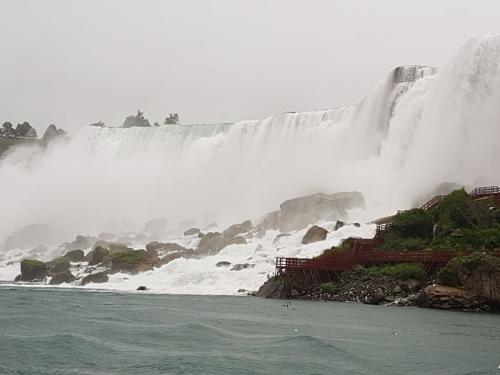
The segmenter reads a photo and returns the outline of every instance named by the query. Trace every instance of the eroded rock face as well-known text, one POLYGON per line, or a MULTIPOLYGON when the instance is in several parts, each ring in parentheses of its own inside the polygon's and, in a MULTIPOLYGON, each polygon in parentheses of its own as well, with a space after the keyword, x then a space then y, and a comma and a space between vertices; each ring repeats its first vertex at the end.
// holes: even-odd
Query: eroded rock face
POLYGON ((417 299, 417 305, 421 307, 428 307, 444 309, 467 310, 487 310, 489 309, 485 298, 479 296, 464 290, 456 288, 439 285, 429 285, 421 291, 417 299))
POLYGON ((232 238, 239 235, 247 232, 252 229, 253 226, 251 220, 247 220, 239 224, 234 224, 229 227, 223 231, 224 236, 229 237, 227 238, 232 238))
POLYGON ((208 232, 200 241, 198 247, 198 251, 200 255, 214 255, 227 246, 234 244, 247 244, 246 240, 242 237, 238 236, 232 238, 228 237, 221 233, 217 232, 208 232))
POLYGON ((274 299, 283 299, 287 298, 290 293, 290 288, 285 284, 281 278, 277 277, 272 277, 265 282, 259 289, 256 294, 256 296, 265 298, 274 299))
POLYGON ((467 256, 454 259, 447 264, 447 266, 438 273, 438 279, 440 283, 450 286, 457 286, 486 299, 495 304, 500 304, 500 259, 485 253, 477 252, 467 256))
POLYGON ((327 230, 321 227, 314 225, 312 227, 308 229, 302 240, 302 244, 307 244, 311 243, 325 240, 327 236, 328 232, 327 230))
POLYGON ((300 197, 283 202, 280 206, 280 210, 271 213, 266 216, 260 225, 265 229, 277 229, 283 232, 288 232, 302 229, 321 220, 345 220, 347 217, 347 210, 351 209, 364 207, 364 198, 362 194, 358 192, 343 192, 341 193, 327 194, 319 193, 306 196, 300 197))

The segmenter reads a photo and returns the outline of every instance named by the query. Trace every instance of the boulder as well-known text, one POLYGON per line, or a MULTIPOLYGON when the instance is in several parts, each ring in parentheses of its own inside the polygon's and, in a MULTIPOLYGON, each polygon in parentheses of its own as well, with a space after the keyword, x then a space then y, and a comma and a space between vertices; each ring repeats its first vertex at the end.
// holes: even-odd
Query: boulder
POLYGON ((197 235, 201 233, 200 229, 196 228, 191 228, 189 229, 184 232, 184 236, 186 236, 197 235))
POLYGON ((68 258, 64 257, 60 257, 53 260, 46 263, 46 264, 48 268, 48 276, 52 276, 56 274, 68 271, 71 266, 68 258))
POLYGON ((147 287, 145 286, 140 286, 135 290, 140 291, 146 291, 147 289, 147 287))
POLYGON ((345 220, 347 217, 347 210, 355 208, 360 208, 364 207, 364 198, 362 194, 358 192, 340 192, 342 193, 327 194, 319 193, 300 197, 283 202, 280 206, 280 210, 266 215, 260 225, 265 229, 277 229, 281 232, 288 232, 302 229, 321 220, 335 221, 333 220, 345 220))
POLYGON ((83 250, 78 249, 76 250, 72 250, 67 252, 64 256, 66 258, 70 261, 73 262, 80 262, 84 261, 85 256, 83 250))
POLYGON ((484 253, 477 252, 468 256, 456 258, 452 260, 442 269, 438 272, 438 280, 440 284, 456 287, 460 287, 472 293, 485 298, 493 303, 500 304, 500 258, 484 253))
POLYGON ((162 251, 166 252, 183 251, 188 250, 188 249, 176 243, 164 243, 156 241, 152 241, 154 242, 151 242, 146 245, 146 249, 149 250, 162 251))
POLYGON ((161 258, 158 263, 159 266, 167 264, 172 261, 176 259, 183 258, 190 259, 188 258, 193 258, 197 257, 197 254, 191 249, 187 249, 184 251, 171 253, 161 258))
POLYGON ((118 252, 111 254, 111 272, 125 272, 133 274, 150 270, 157 264, 158 260, 156 251, 134 250, 125 250, 127 251, 118 252))
POLYGON ((223 235, 229 238, 232 238, 236 236, 247 232, 252 229, 252 223, 249 219, 239 224, 234 224, 229 227, 223 231, 223 235))
POLYGON ((209 232, 201 239, 198 248, 198 253, 205 255, 215 255, 226 246, 234 244, 247 244, 246 240, 242 237, 239 236, 231 238, 226 237, 224 234, 217 232, 209 232))
POLYGON ((366 297, 366 299, 362 303, 376 305, 380 303, 384 302, 384 301, 386 297, 385 293, 382 290, 378 289, 373 292, 373 293, 366 297))
POLYGON ((110 252, 109 250, 104 248, 100 246, 96 246, 95 248, 86 255, 85 259, 89 264, 90 265, 95 265, 100 263, 109 258, 110 252))
POLYGON ((465 310, 489 310, 487 300, 482 297, 461 289, 433 284, 435 285, 430 285, 422 289, 417 298, 416 302, 419 307, 428 307, 444 309, 465 310))
POLYGON ((220 261, 216 263, 216 267, 229 267, 231 264, 231 262, 225 261, 220 261))
POLYGON ((81 284, 83 286, 90 283, 103 283, 108 282, 109 278, 106 271, 102 272, 96 273, 95 274, 91 274, 87 276, 82 279, 81 284))
POLYGON ((273 240, 273 244, 278 242, 279 241, 283 238, 289 237, 292 235, 287 233, 281 233, 283 234, 278 234, 273 240))
POLYGON ((256 294, 256 296, 265 298, 276 299, 284 299, 288 297, 290 291, 290 287, 286 284, 282 278, 276 276, 267 280, 259 289, 256 294))
POLYGON ((255 267, 255 264, 251 264, 246 263, 242 264, 236 264, 229 270, 232 271, 240 271, 244 269, 253 268, 255 267))
POLYGON ((26 259, 21 262, 21 279, 18 281, 43 281, 48 275, 48 269, 47 265, 43 262, 37 260, 31 259, 26 259))
POLYGON ((334 230, 335 231, 345 226, 345 222, 338 220, 337 221, 335 225, 334 230))
POLYGON ((70 271, 68 271, 70 270, 54 274, 49 283, 51 285, 56 285, 64 283, 70 283, 74 281, 76 279, 70 271))
POLYGON ((328 232, 327 230, 323 228, 316 225, 313 225, 312 227, 308 229, 302 240, 302 244, 307 244, 311 243, 325 240, 327 236, 328 232))

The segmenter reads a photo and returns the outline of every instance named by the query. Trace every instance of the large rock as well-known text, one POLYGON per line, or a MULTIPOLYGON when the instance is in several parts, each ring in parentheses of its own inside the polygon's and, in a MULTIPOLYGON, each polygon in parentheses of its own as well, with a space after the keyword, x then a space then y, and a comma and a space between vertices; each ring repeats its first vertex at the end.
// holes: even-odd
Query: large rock
POLYGON ((201 230, 193 227, 189 229, 184 232, 184 236, 186 236, 197 235, 201 233, 201 230))
POLYGON ((64 283, 70 283, 74 281, 76 279, 70 271, 67 271, 55 274, 54 274, 49 283, 51 285, 56 285, 64 283))
POLYGON ((48 275, 48 269, 47 265, 43 262, 37 260, 31 259, 26 259, 21 262, 21 277, 19 281, 43 281, 48 275))
POLYGON ((488 310, 488 305, 486 299, 477 295, 461 289, 439 285, 430 285, 421 290, 417 300, 417 305, 421 307, 428 307, 444 309, 465 310, 488 310))
POLYGON ((247 244, 246 240, 242 237, 239 236, 231 238, 227 237, 223 234, 218 232, 209 232, 201 239, 198 248, 198 252, 203 255, 214 255, 227 246, 234 244, 247 244))
POLYGON ((234 224, 229 227, 223 231, 224 236, 229 237, 227 238, 232 238, 239 235, 247 232, 252 229, 252 223, 249 219, 239 224, 234 224))
POLYGON ((276 299, 283 299, 287 298, 290 292, 290 289, 284 281, 284 280, 279 277, 275 276, 267 280, 259 289, 256 294, 256 296, 265 298, 276 299))
POLYGON ((314 225, 312 227, 308 229, 302 240, 302 244, 307 244, 311 243, 325 240, 327 236, 328 232, 327 230, 321 227, 314 225))
POLYGON ((76 250, 72 250, 67 252, 64 256, 66 258, 70 261, 73 262, 80 262, 84 261, 85 257, 83 250, 78 249, 76 250))
POLYGON ((328 220, 330 221, 347 219, 347 210, 364 207, 364 198, 362 194, 358 192, 344 192, 340 193, 328 194, 319 193, 301 197, 285 201, 280 206, 280 210, 271 213, 266 216, 260 225, 265 229, 277 229, 283 232, 288 232, 302 229, 321 220, 328 220))
POLYGON ((147 250, 156 251, 172 252, 177 251, 183 251, 188 250, 188 249, 176 243, 164 243, 156 241, 154 241, 147 244, 146 247, 147 250))
POLYGON ((28 249, 43 245, 56 245, 56 234, 53 228, 46 224, 31 224, 17 231, 6 239, 4 246, 6 250, 18 248, 21 249, 28 249))
POLYGON ((158 263, 157 251, 133 250, 126 250, 126 251, 114 253, 111 257, 111 272, 125 272, 133 274, 150 270, 158 263))
POLYGON ((68 271, 69 270, 71 265, 70 264, 69 259, 65 257, 60 257, 53 260, 46 263, 46 264, 48 268, 48 272, 49 276, 68 271))
POLYGON ((108 282, 109 278, 106 271, 102 272, 96 273, 95 274, 91 274, 87 276, 82 279, 81 284, 83 286, 90 283, 103 283, 108 282))
POLYGON ((438 274, 438 281, 442 284, 461 287, 466 290, 472 293, 485 298, 493 303, 500 304, 500 258, 484 253, 477 252, 467 256, 454 259, 448 263, 446 267, 441 270, 438 274))
POLYGON ((110 253, 110 251, 100 246, 96 246, 94 250, 90 251, 86 256, 85 259, 89 264, 90 265, 94 265, 98 264, 102 262, 107 258, 109 257, 110 253))

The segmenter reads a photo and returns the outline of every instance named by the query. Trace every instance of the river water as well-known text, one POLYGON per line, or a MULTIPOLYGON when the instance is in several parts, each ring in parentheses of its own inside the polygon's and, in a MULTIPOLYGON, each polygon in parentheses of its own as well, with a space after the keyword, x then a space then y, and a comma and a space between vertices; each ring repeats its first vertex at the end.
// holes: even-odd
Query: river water
POLYGON ((343 303, 293 301, 287 308, 286 302, 247 297, 157 295, 133 293, 120 293, 44 288, 28 288, 4 286, 0 288, 0 373, 7 374, 290 374, 500 374, 500 315, 477 313, 464 313, 414 308, 402 308, 343 303))

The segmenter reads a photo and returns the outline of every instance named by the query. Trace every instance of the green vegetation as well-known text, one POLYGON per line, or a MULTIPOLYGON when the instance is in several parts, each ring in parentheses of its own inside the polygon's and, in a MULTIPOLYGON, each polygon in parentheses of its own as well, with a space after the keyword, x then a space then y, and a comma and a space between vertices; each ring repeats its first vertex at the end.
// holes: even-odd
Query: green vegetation
POLYGON ((151 126, 148 119, 145 118, 143 113, 139 109, 136 116, 133 115, 127 116, 122 126, 125 128, 136 127, 147 127, 151 126))
POLYGON ((324 294, 334 294, 337 292, 337 288, 336 284, 332 282, 327 282, 329 283, 324 283, 320 285, 320 292, 324 294))
POLYGON ((411 279, 422 280, 426 278, 426 274, 421 264, 417 263, 402 263, 398 264, 384 266, 379 266, 381 267, 374 266, 366 269, 366 272, 371 275, 381 275, 396 278, 403 281, 411 279))
POLYGON ((179 122, 179 117, 178 113, 170 113, 168 117, 165 118, 164 123, 166 125, 174 124, 178 124, 179 122))
POLYGON ((112 261, 113 265, 128 266, 133 266, 145 259, 145 251, 136 250, 127 250, 112 254, 112 261))
POLYGON ((392 229, 385 235, 382 249, 416 250, 428 248, 436 250, 445 249, 468 250, 486 250, 500 248, 500 211, 491 199, 474 200, 462 189, 452 192, 443 198, 436 207, 428 211, 421 209, 414 209, 400 212, 394 216, 392 229))

